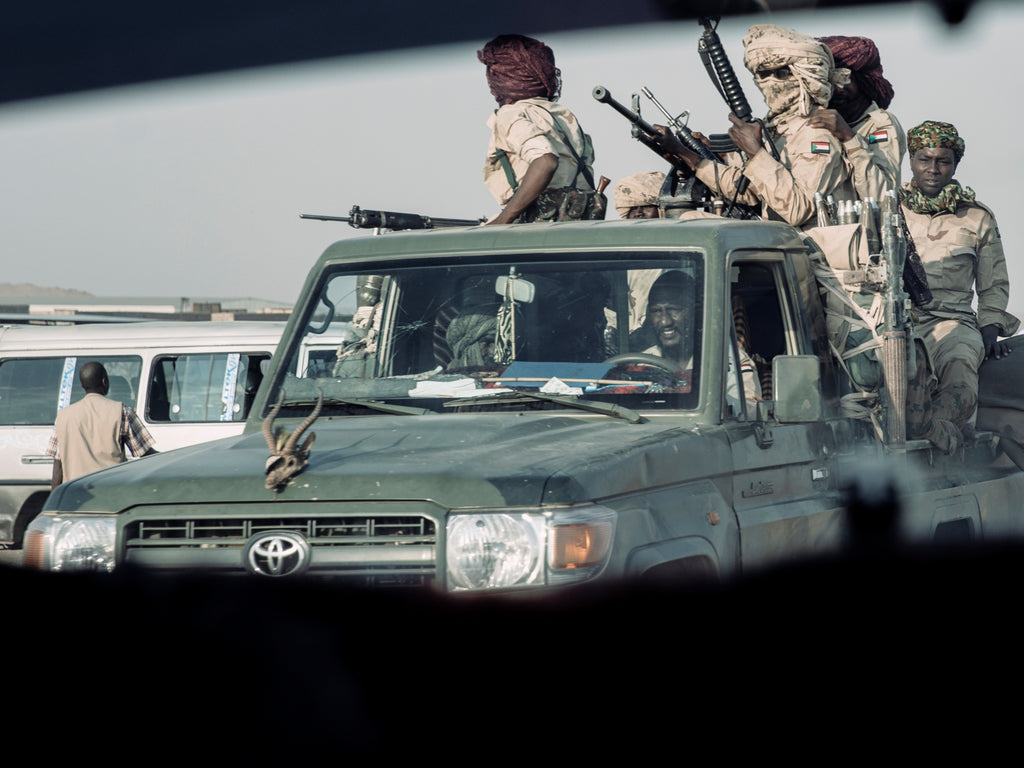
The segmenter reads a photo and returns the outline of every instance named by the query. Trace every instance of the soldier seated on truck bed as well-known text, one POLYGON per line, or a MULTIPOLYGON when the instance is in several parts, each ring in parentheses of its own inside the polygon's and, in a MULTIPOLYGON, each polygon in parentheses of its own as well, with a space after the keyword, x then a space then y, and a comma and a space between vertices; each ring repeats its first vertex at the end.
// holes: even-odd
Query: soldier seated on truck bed
POLYGON ((1009 355, 1010 347, 998 339, 1017 333, 1021 321, 1007 311, 1009 282, 1005 256, 994 214, 976 200, 975 192, 952 178, 965 152, 965 143, 953 124, 927 120, 908 131, 912 180, 902 185, 899 194, 908 229, 924 267, 933 300, 916 308, 916 331, 926 348, 938 382, 932 398, 936 417, 953 422, 961 429, 967 442, 971 442, 978 398, 978 372, 983 360, 1009 355))

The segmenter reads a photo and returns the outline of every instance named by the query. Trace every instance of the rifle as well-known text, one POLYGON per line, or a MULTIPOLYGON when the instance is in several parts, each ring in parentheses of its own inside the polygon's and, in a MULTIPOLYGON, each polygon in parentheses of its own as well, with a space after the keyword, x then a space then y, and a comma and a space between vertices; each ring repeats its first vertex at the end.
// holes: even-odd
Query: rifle
POLYGON ((411 230, 416 229, 428 229, 448 227, 478 226, 487 220, 482 218, 473 220, 430 217, 425 215, 377 210, 364 210, 355 204, 347 217, 307 214, 301 214, 299 218, 346 222, 354 228, 367 229, 411 230))
MULTIPOLYGON (((669 154, 665 154, 658 144, 661 134, 640 116, 636 93, 633 98, 633 109, 628 108, 613 98, 608 90, 602 86, 596 86, 592 92, 593 97, 601 103, 606 103, 628 119, 633 125, 632 132, 633 136, 671 163, 678 170, 689 174, 689 167, 679 158, 669 154)), ((713 134, 708 137, 710 147, 695 137, 692 132, 681 119, 687 112, 674 118, 646 86, 641 90, 659 109, 666 117, 673 132, 682 144, 703 158, 721 163, 720 154, 738 150, 726 134, 713 134)))
MULTIPOLYGON (((661 208, 698 209, 720 212, 720 208, 712 198, 706 185, 699 181, 682 158, 664 151, 659 144, 662 134, 640 116, 637 95, 633 96, 633 110, 614 99, 608 89, 602 86, 596 86, 591 93, 598 102, 607 103, 632 123, 632 135, 672 165, 673 171, 668 174, 660 196, 661 208)), ((726 135, 714 135, 710 137, 711 148, 698 140, 682 121, 681 117, 673 117, 645 86, 643 91, 667 117, 673 132, 683 145, 689 148, 701 157, 718 163, 722 162, 716 152, 736 151, 736 147, 726 135)), ((725 216, 740 218, 750 218, 755 214, 745 206, 731 206, 725 216)))
POLYGON ((666 153, 659 147, 658 141, 662 135, 654 127, 640 116, 636 98, 634 95, 634 109, 629 108, 614 99, 609 90, 600 85, 593 88, 592 95, 597 101, 607 104, 626 118, 632 125, 632 135, 638 140, 671 164, 673 168, 684 175, 690 175, 690 169, 682 159, 672 154, 666 153))
MULTIPOLYGON (((698 52, 713 83, 726 102, 733 114, 745 122, 758 122, 762 128, 762 136, 776 160, 780 158, 778 151, 768 137, 763 121, 752 117, 752 111, 733 69, 716 30, 719 19, 715 17, 700 17, 699 22, 705 29, 698 43, 698 52)), ((744 192, 750 181, 743 176, 738 186, 740 193, 744 192)))
POLYGON ((907 348, 912 344, 908 296, 902 286, 907 252, 907 241, 904 237, 898 198, 894 190, 886 190, 881 205, 881 230, 882 258, 879 271, 884 282, 884 321, 882 339, 885 420, 887 444, 901 448, 906 443, 907 348))
POLYGON ((727 134, 712 134, 707 137, 708 143, 706 144, 695 137, 683 120, 690 114, 686 110, 678 116, 673 116, 655 96, 650 89, 644 86, 642 92, 662 113, 666 118, 675 136, 687 147, 704 159, 719 163, 722 162, 720 155, 727 152, 735 152, 739 150, 727 134))

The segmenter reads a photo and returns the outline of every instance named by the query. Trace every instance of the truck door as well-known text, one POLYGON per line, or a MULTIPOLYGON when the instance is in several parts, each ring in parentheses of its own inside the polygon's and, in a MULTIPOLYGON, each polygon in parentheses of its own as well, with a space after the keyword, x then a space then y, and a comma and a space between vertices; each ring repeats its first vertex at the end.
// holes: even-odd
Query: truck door
MULTIPOLYGON (((726 392, 724 419, 734 421, 729 432, 734 461, 733 500, 740 532, 740 552, 742 567, 748 569, 798 555, 826 551, 839 545, 840 499, 837 489, 830 429, 822 419, 806 423, 785 423, 760 422, 729 406, 726 392)), ((734 389, 751 389, 750 384, 743 388, 741 374, 752 362, 759 380, 762 400, 773 398, 772 361, 777 355, 802 355, 811 353, 809 335, 799 292, 787 289, 797 277, 787 270, 784 254, 765 252, 733 261, 730 276, 732 317, 727 318, 726 359, 734 362, 726 366, 725 377, 734 389)))

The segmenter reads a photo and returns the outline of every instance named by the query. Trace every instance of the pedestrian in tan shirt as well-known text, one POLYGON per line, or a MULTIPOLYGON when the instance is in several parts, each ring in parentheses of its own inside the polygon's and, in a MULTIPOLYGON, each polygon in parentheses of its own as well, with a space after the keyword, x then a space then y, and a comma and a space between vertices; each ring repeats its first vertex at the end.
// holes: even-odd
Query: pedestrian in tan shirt
POLYGON ((155 453, 152 437, 139 418, 133 408, 106 397, 110 387, 107 371, 101 363, 92 361, 84 363, 79 372, 79 380, 86 394, 82 399, 59 410, 46 452, 54 458, 51 488, 91 472, 126 461, 125 447, 136 457, 155 453))

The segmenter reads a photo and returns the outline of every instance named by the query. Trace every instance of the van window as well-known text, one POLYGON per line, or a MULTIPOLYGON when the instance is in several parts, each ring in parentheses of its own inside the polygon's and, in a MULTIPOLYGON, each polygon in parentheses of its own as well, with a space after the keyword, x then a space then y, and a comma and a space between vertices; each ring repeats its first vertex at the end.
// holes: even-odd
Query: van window
POLYGON ((147 405, 147 419, 152 422, 225 422, 245 420, 262 377, 261 364, 271 358, 268 353, 199 353, 159 356, 154 361, 147 405))
POLYGON ((78 380, 79 365, 95 360, 104 365, 110 382, 108 397, 134 407, 136 402, 142 362, 139 356, 89 356, 80 357, 59 357, 8 359, 0 361, 0 425, 53 425, 58 409, 81 399, 85 394, 78 380))
POLYGON ((307 378, 313 378, 328 377, 332 376, 334 367, 338 359, 337 353, 338 345, 333 345, 327 348, 309 348, 306 359, 305 369, 303 375, 307 378))

